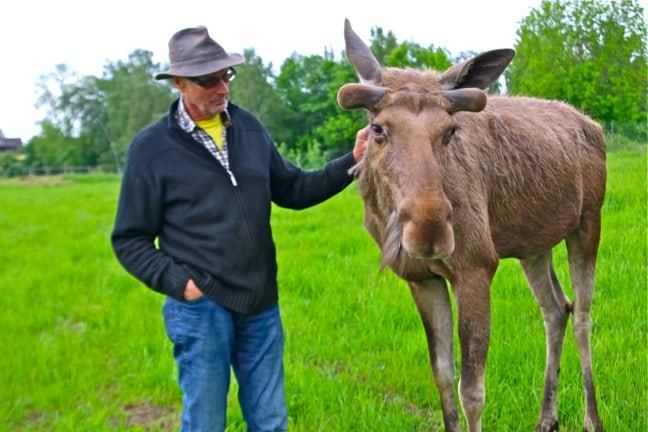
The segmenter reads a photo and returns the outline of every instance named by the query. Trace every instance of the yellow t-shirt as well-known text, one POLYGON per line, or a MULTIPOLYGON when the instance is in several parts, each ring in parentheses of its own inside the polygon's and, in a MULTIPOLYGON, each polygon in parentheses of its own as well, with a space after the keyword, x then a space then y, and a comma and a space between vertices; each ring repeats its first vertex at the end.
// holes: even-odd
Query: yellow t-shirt
POLYGON ((219 150, 222 150, 223 140, 223 135, 224 129, 222 120, 220 115, 217 115, 211 119, 195 121, 196 125, 200 127, 213 138, 219 150))

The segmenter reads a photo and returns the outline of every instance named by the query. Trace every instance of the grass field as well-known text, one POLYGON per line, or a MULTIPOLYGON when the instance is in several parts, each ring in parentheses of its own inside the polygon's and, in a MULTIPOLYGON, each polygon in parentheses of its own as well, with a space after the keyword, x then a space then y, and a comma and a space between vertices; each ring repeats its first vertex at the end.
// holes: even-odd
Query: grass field
MULTIPOLYGON (((168 431, 177 429, 181 403, 170 343, 164 334, 160 310, 163 299, 134 280, 117 263, 108 244, 118 189, 117 177, 88 176, 0 181, 0 431, 168 431)), ((315 208, 299 212, 275 209, 272 221, 279 253, 281 306, 286 335, 286 381, 291 431, 442 431, 442 416, 430 369, 423 330, 407 286, 388 272, 378 272, 378 251, 363 227, 361 202, 354 184, 340 195, 315 208)), ((648 367, 647 208, 646 153, 622 152, 609 154, 609 178, 593 312, 594 325, 592 339, 595 377, 603 423, 609 431, 646 431, 648 423, 648 367)), ((542 395, 545 347, 541 316, 516 261, 505 260, 497 272, 492 292, 493 326, 487 373, 487 402, 483 420, 484 431, 533 431, 542 395)), ((570 325, 563 358, 558 398, 561 432, 582 430, 583 400, 579 363, 570 325)), ((245 431, 233 385, 228 431, 245 431)), ((570 292, 562 245, 555 254, 559 276, 570 292)))

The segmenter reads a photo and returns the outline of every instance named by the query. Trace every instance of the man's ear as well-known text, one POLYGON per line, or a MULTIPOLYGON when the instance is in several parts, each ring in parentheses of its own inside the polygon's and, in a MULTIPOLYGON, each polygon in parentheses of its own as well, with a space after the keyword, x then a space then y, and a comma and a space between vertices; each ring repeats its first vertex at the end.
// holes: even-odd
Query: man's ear
POLYGON ((181 91, 183 90, 184 85, 186 85, 186 81, 182 78, 173 76, 175 77, 172 77, 172 82, 175 88, 181 91))

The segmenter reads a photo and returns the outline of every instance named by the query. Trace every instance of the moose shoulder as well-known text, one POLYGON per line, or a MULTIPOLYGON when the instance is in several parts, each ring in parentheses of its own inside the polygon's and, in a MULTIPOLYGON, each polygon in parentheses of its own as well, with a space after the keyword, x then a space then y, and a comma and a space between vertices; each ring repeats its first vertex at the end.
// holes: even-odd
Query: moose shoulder
POLYGON ((585 430, 603 431, 593 385, 590 339, 591 323, 590 315, 606 178, 604 133, 599 125, 575 109, 561 102, 522 97, 488 97, 483 90, 499 77, 515 54, 509 49, 490 51, 461 63, 444 72, 383 67, 345 21, 346 55, 358 73, 361 82, 346 84, 338 91, 338 102, 342 108, 367 110, 371 124, 367 152, 355 170, 364 204, 365 226, 381 250, 383 267, 389 267, 408 283, 425 328, 434 378, 440 394, 446 431, 460 431, 454 384, 455 380, 452 309, 446 282, 451 285, 457 308, 461 360, 460 401, 470 431, 481 431, 481 416, 485 402, 485 369, 490 333, 490 286, 500 258, 518 258, 545 320, 547 350, 544 395, 536 431, 558 430, 556 399, 561 352, 569 314, 573 315, 574 335, 579 348, 585 393, 585 430), (564 240, 566 244, 574 293, 573 303, 565 295, 554 272, 551 249, 564 240))

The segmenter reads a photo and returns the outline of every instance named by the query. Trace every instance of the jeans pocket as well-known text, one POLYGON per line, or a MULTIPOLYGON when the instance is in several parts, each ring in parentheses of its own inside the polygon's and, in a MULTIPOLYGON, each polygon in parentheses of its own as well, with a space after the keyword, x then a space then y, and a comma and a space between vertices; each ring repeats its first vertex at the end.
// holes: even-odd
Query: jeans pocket
POLYGON ((177 345, 200 336, 203 332, 208 331, 209 322, 208 317, 213 305, 212 301, 204 295, 194 300, 186 301, 187 300, 180 301, 168 296, 163 308, 163 313, 165 326, 167 335, 172 342, 177 345))
POLYGON ((187 326, 186 321, 187 311, 192 307, 183 302, 179 301, 169 296, 163 306, 163 315, 165 328, 167 336, 173 345, 174 357, 179 366, 186 361, 187 356, 186 352, 187 340, 187 326))

